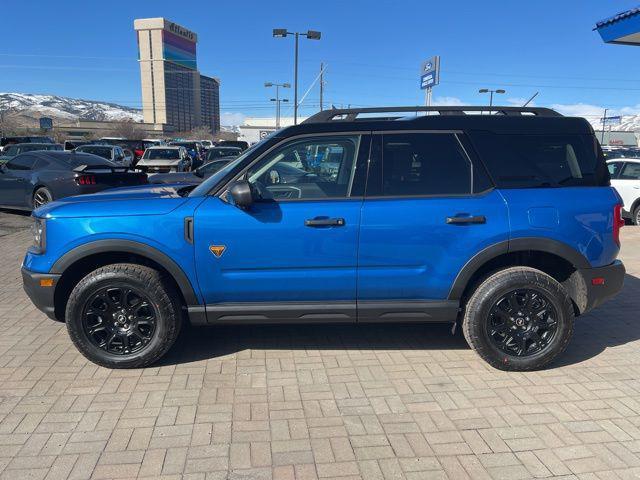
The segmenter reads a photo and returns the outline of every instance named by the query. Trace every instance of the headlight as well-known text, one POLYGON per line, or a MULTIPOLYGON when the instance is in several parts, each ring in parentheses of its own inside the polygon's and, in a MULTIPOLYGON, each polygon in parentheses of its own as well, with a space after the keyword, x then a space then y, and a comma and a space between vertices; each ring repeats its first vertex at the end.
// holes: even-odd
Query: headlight
POLYGON ((33 219, 34 221, 31 227, 33 239, 32 251, 37 254, 41 254, 45 252, 46 248, 46 220, 42 218, 34 217, 33 219))

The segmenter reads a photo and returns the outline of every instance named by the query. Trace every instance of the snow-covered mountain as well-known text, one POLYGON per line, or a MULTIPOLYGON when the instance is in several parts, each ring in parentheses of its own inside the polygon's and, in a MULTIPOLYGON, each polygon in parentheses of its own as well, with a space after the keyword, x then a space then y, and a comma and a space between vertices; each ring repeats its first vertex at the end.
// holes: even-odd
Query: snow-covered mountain
MULTIPOLYGON (((616 125, 611 125, 611 130, 616 131, 629 131, 640 132, 640 115, 623 115, 620 124, 616 125)), ((590 122, 595 130, 602 130, 602 125, 599 118, 587 118, 590 122)), ((606 126, 605 130, 609 130, 609 126, 606 126)))
POLYGON ((20 116, 36 118, 43 117, 49 117, 59 120, 75 120, 79 119, 88 120, 116 121, 123 120, 142 121, 142 114, 140 110, 112 103, 79 99, 50 95, 27 94, 21 93, 0 93, 0 111, 10 111, 20 116))

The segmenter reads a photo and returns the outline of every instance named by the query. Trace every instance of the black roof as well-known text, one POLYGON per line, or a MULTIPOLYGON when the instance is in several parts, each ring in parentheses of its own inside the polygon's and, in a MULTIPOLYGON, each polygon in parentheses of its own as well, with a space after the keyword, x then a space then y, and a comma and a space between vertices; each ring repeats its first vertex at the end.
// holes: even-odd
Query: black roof
POLYGON ((336 109, 320 112, 298 125, 289 127, 277 132, 275 137, 288 137, 299 134, 361 131, 410 130, 414 129, 427 130, 481 130, 499 133, 560 133, 591 134, 594 130, 586 119, 579 117, 566 117, 553 110, 544 108, 496 107, 442 107, 385 107, 369 109, 336 109), (416 112, 429 112, 433 114, 416 115, 416 112))
POLYGON ((111 162, 101 157, 92 154, 72 151, 35 151, 31 152, 28 152, 28 155, 35 156, 40 158, 53 160, 67 164, 73 164, 78 165, 82 164, 93 165, 111 165, 111 162))

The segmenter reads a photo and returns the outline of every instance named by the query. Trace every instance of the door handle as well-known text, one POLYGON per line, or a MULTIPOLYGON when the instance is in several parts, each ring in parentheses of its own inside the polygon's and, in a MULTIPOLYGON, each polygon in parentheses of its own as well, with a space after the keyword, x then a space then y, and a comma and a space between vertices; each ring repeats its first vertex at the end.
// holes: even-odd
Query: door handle
POLYGON ((486 224, 486 217, 482 215, 478 216, 455 216, 446 218, 446 224, 486 224))
POLYGON ((344 226, 346 223, 344 218, 329 218, 315 217, 317 218, 309 219, 305 220, 305 226, 312 227, 317 227, 338 226, 344 226))

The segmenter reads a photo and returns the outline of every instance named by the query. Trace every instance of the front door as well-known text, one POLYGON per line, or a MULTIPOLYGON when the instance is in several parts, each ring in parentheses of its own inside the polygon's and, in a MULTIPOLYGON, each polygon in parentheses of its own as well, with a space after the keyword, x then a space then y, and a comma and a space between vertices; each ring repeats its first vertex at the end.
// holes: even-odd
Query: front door
POLYGON ((195 255, 199 285, 206 304, 208 321, 273 321, 300 320, 355 321, 357 245, 363 191, 355 191, 363 185, 370 140, 368 135, 346 134, 298 138, 284 143, 267 152, 241 176, 263 192, 264 200, 258 201, 246 210, 236 207, 226 195, 207 198, 197 209, 194 220, 195 255))
POLYGON ((399 132, 374 135, 370 171, 361 220, 358 281, 358 321, 416 320, 421 321, 455 319, 458 304, 447 300, 454 281, 466 262, 485 247, 508 239, 509 232, 507 208, 501 194, 493 190, 484 170, 473 162, 471 148, 463 136, 455 132, 399 132))
POLYGON ((25 206, 25 199, 30 192, 26 191, 31 187, 30 181, 32 173, 32 168, 35 163, 35 158, 27 154, 23 154, 15 157, 6 163, 0 173, 0 205, 13 206, 25 206))

